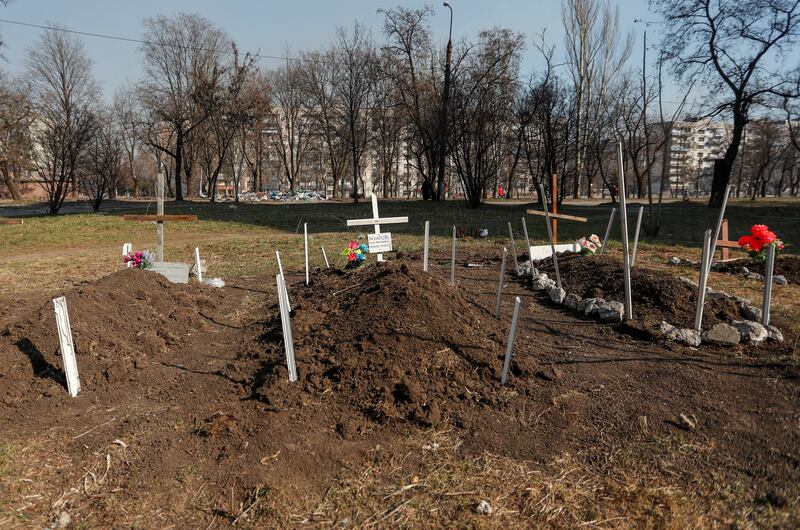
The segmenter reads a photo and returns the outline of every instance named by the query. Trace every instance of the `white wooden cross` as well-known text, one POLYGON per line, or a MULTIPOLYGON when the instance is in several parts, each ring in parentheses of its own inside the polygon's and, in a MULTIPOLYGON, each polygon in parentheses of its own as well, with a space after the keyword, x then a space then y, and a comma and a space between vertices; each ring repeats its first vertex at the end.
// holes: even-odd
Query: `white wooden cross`
MULTIPOLYGON (((361 226, 374 225, 374 234, 381 234, 380 225, 385 224, 389 224, 408 223, 408 217, 394 217, 380 218, 379 216, 377 198, 374 193, 371 193, 372 208, 373 216, 371 219, 363 219, 347 220, 347 226, 361 226)), ((378 261, 383 261, 383 255, 378 253, 377 257, 378 261)))

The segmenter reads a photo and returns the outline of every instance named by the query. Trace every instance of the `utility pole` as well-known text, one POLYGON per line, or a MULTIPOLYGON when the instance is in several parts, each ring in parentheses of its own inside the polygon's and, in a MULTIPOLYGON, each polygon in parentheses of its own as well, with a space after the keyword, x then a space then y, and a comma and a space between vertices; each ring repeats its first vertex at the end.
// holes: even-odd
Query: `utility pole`
POLYGON ((443 6, 447 7, 450 11, 449 37, 446 52, 445 74, 442 100, 440 116, 440 137, 438 178, 436 194, 436 200, 442 201, 445 199, 444 195, 445 175, 445 166, 448 142, 448 113, 450 90, 451 64, 452 40, 452 32, 453 10, 448 1, 444 1, 443 6))

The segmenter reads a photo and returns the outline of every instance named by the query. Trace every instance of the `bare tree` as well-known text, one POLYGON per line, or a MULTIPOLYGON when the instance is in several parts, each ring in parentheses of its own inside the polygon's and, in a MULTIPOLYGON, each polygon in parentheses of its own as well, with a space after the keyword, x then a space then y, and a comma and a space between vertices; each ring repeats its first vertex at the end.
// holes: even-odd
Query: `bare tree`
POLYGON ((111 109, 98 109, 95 116, 94 133, 83 155, 81 166, 81 189, 86 194, 94 212, 98 212, 106 195, 112 196, 121 178, 126 156, 119 124, 111 117, 111 109))
POLYGON ((24 87, 20 83, 4 78, 0 84, 0 175, 12 199, 19 202, 23 199, 19 187, 19 178, 21 173, 29 168, 29 162, 31 155, 31 124, 33 119, 32 106, 24 87))
POLYGON ((70 189, 76 190, 79 164, 94 131, 93 109, 97 102, 98 89, 91 72, 91 63, 80 40, 73 35, 55 30, 47 30, 27 54, 27 77, 36 118, 33 128, 34 141, 37 147, 33 149, 33 160, 39 177, 38 181, 48 196, 49 213, 54 216, 60 210, 70 189))
POLYGON ((650 0, 653 7, 664 17, 666 24, 662 48, 673 64, 676 76, 681 80, 700 79, 712 95, 713 106, 709 111, 709 115, 724 113, 732 115, 733 125, 731 139, 724 156, 715 166, 709 206, 720 207, 739 150, 744 129, 754 107, 765 104, 773 96, 796 96, 797 90, 781 72, 773 68, 792 50, 800 30, 800 0, 668 0, 656 2, 650 0))
POLYGON ((137 96, 133 87, 125 87, 117 92, 114 97, 113 109, 118 127, 117 131, 126 156, 127 171, 133 185, 133 196, 139 196, 141 176, 137 173, 135 161, 142 141, 142 126, 143 120, 137 96))
POLYGON ((191 172, 186 170, 191 161, 187 147, 193 131, 211 115, 219 99, 220 81, 227 67, 225 60, 232 49, 231 40, 224 32, 202 17, 191 14, 179 14, 171 18, 164 16, 145 19, 144 24, 146 29, 143 44, 145 80, 140 84, 140 97, 149 114, 145 137, 151 146, 162 151, 173 160, 175 169, 174 180, 176 200, 183 200, 183 174, 187 179, 187 193, 191 193, 191 172), (174 140, 170 145, 162 140, 167 129, 174 140))

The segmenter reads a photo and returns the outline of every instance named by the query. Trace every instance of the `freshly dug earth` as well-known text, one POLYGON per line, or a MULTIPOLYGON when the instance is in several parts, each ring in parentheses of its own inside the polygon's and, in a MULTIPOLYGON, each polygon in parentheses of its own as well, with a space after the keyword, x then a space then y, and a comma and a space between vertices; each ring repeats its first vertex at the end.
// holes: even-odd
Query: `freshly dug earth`
POLYGON ((433 485, 425 478, 440 468, 434 447, 408 449, 409 439, 448 437, 453 474, 470 462, 500 457, 517 461, 530 481, 562 457, 615 484, 624 476, 648 476, 647 483, 669 485, 635 514, 657 521, 673 520, 689 497, 722 504, 734 519, 760 514, 786 524, 797 523, 800 470, 792 454, 800 439, 795 417, 800 399, 796 366, 697 353, 642 341, 615 328, 554 311, 512 282, 505 290, 524 299, 509 385, 499 383, 513 296, 505 296, 500 320, 493 317, 497 261, 468 255, 475 268, 459 268, 456 287, 443 279, 450 260, 433 261, 431 275, 410 259, 348 271, 316 271, 309 287, 299 281, 289 285, 299 382, 288 382, 274 286, 265 291, 263 277, 224 288, 171 284, 155 273, 128 269, 60 294, 67 296, 83 389, 75 400, 66 395, 50 297, 31 298, 30 304, 14 302, 0 325, 0 448, 12 447, 25 471, 9 475, 0 450, 0 524, 7 512, 39 526, 66 510, 78 524, 97 527, 209 527, 243 523, 284 527, 317 521, 321 525, 376 523, 379 527, 418 509, 418 524, 523 527, 555 520, 564 527, 617 514, 628 517, 633 504, 597 511, 608 489, 573 500, 556 501, 553 491, 520 489, 517 496, 491 498, 494 506, 507 505, 489 519, 474 512, 479 493, 455 484, 428 506, 408 504, 433 485), (357 507, 369 493, 364 480, 388 481, 401 481, 378 500, 377 518, 357 507), (328 512, 319 503, 347 484, 360 493, 328 512), (697 416, 698 430, 680 428, 680 413, 697 416), (543 513, 541 505, 560 502, 570 507, 543 513), (687 497, 662 496, 683 487, 687 497), (720 498, 719 484, 732 485, 720 498))
MULTIPOLYGON (((786 254, 782 254, 775 260, 774 275, 784 275, 788 282, 794 284, 800 284, 800 256, 786 254)), ((718 272, 725 272, 733 274, 742 274, 745 267, 748 271, 764 275, 766 266, 765 261, 756 261, 750 258, 744 258, 719 263, 719 268, 714 268, 718 272)))
MULTIPOLYGON (((643 330, 655 337, 660 323, 665 321, 677 327, 692 328, 694 320, 697 290, 668 272, 651 270, 635 266, 631 271, 631 294, 634 312, 634 321, 625 324, 630 327, 643 330)), ((607 300, 624 302, 624 270, 619 260, 606 256, 583 256, 573 253, 558 254, 559 269, 563 288, 569 293, 575 293, 583 298, 596 297, 607 300)), ((705 327, 710 327, 719 322, 730 322, 744 318, 742 311, 735 302, 729 299, 717 299, 706 297, 703 323, 705 327)), ((537 268, 555 278, 552 259, 540 261, 537 268)))

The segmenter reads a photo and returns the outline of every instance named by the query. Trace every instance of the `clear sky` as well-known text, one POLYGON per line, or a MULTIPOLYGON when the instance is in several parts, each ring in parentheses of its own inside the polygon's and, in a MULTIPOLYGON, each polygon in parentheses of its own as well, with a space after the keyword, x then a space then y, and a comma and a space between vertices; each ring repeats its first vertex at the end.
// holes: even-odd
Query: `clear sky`
MULTIPOLYGON (((149 16, 182 12, 198 13, 219 26, 235 39, 243 50, 281 56, 286 46, 295 51, 324 47, 332 41, 337 26, 351 26, 355 19, 371 28, 376 41, 382 42, 382 19, 376 10, 401 4, 412 9, 426 4, 425 0, 262 0, 104 0, 13 0, 8 7, 0 7, 0 18, 22 22, 45 25, 53 23, 75 30, 136 38, 142 37, 142 20, 149 16)), ((560 0, 450 0, 454 10, 453 34, 455 40, 474 37, 482 29, 498 26, 525 33, 529 42, 545 28, 549 42, 557 44, 557 53, 563 53, 563 35, 560 0)), ((137 44, 90 37, 81 37, 94 64, 94 74, 108 98, 127 81, 135 81, 141 77, 141 55, 137 44)), ((2 52, 6 60, 2 68, 13 73, 22 72, 25 52, 41 34, 41 30, 0 22, 0 35, 5 44, 2 52)), ((654 19, 645 0, 619 0, 622 29, 636 32, 636 45, 632 59, 636 64, 640 62, 643 24, 634 24, 634 19, 654 19)), ((431 21, 434 36, 444 42, 447 38, 449 11, 438 1, 432 4, 436 14, 431 21)), ((529 47, 523 66, 523 73, 530 73, 540 66, 536 52, 529 47)), ((262 65, 268 66, 275 61, 262 60, 262 65)))

